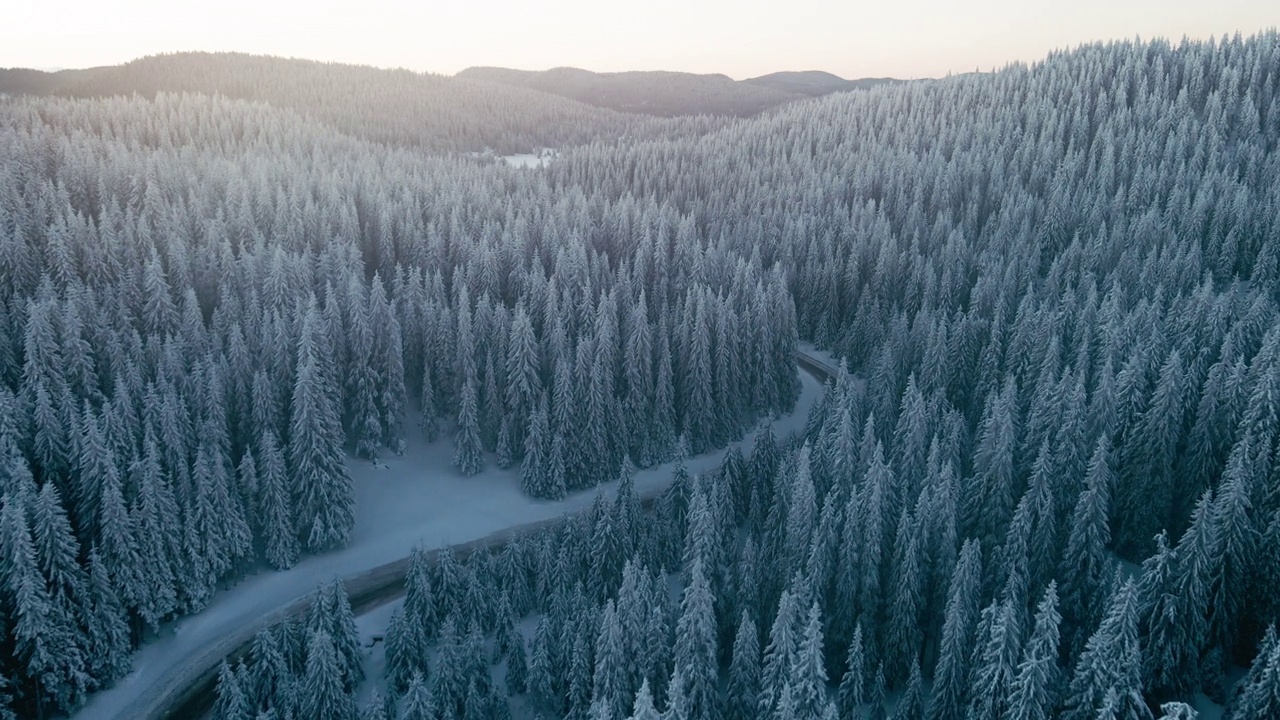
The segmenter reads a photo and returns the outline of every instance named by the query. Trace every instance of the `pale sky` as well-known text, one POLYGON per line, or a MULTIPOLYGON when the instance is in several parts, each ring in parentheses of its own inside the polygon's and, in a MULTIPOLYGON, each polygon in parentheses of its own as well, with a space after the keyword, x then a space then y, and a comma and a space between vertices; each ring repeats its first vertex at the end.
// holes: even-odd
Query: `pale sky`
POLYGON ((1245 34, 1280 25, 1280 2, 1273 0, 891 0, 870 3, 853 0, 429 0, 57 0, 0 0, 0 67, 64 68, 116 64, 149 54, 189 50, 238 51, 419 70, 450 74, 474 64, 539 69, 567 65, 602 71, 658 69, 724 73, 739 79, 779 70, 823 69, 850 78, 874 76, 930 77, 1040 59, 1049 51, 1096 39, 1219 36, 1239 31, 1245 34))

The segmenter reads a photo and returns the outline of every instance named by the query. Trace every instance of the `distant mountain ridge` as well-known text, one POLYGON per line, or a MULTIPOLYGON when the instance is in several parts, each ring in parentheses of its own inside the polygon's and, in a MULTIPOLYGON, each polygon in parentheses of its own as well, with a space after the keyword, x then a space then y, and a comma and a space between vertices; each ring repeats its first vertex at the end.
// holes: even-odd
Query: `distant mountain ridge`
POLYGON ((849 90, 866 89, 880 85, 902 82, 889 77, 847 80, 831 73, 823 71, 783 71, 748 79, 741 82, 786 92, 813 97, 849 90))
POLYGON ((747 117, 793 101, 897 81, 889 78, 850 80, 823 71, 780 72, 737 82, 724 74, 701 74, 666 71, 637 71, 601 73, 570 67, 560 67, 542 71, 532 71, 495 67, 472 67, 459 72, 456 77, 527 88, 557 95, 600 107, 626 112, 665 116, 710 114, 747 117))
POLYGON ((248 54, 191 52, 148 56, 121 65, 53 72, 24 69, 0 69, 0 95, 56 95, 82 98, 134 94, 152 98, 158 93, 197 93, 265 103, 306 114, 341 131, 364 139, 442 151, 491 149, 503 153, 580 144, 596 139, 643 135, 664 131, 658 118, 623 114, 530 89, 411 71, 248 54))
MULTIPOLYGON (((364 119, 384 128, 372 134, 382 140, 388 123, 397 126, 392 134, 401 135, 415 124, 414 117, 401 117, 403 100, 421 105, 415 113, 430 118, 429 125, 443 124, 458 132, 466 124, 455 111, 466 105, 524 107, 527 115, 544 118, 610 110, 634 115, 665 117, 696 116, 749 117, 791 102, 899 81, 888 78, 848 80, 824 71, 779 72, 739 81, 722 74, 703 74, 669 71, 637 71, 602 73, 566 66, 536 72, 497 67, 470 67, 453 76, 267 56, 194 52, 151 56, 114 66, 48 71, 26 68, 0 68, 0 94, 92 96, 138 93, 148 97, 158 92, 199 92, 267 102, 286 107, 317 111, 323 116, 347 115, 359 106, 375 115, 364 119), (562 104, 565 99, 582 104, 575 108, 562 104), (394 109, 386 100, 395 97, 394 109)), ((463 140, 452 144, 475 145, 463 140)), ((569 138, 546 138, 563 142, 569 138)))

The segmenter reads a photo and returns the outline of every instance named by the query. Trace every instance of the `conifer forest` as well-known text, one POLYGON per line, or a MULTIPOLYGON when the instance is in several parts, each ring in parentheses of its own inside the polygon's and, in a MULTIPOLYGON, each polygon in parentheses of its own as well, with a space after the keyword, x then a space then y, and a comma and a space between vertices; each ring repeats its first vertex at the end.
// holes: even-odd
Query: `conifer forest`
MULTIPOLYGON (((383 613, 354 604, 340 575, 296 588, 305 610, 263 620, 246 646, 191 669, 217 676, 203 716, 226 720, 1268 720, 1280 718, 1280 33, 1204 40, 1098 42, 990 71, 843 90, 730 116, 665 105, 662 116, 619 111, 508 83, 237 54, 166 54, 77 74, 0 71, 0 720, 113 717, 98 701, 142 671, 134 660, 216 610, 241 583, 323 565, 329 554, 377 542, 379 523, 358 524, 358 500, 379 492, 375 469, 402 458, 483 498, 499 483, 520 488, 515 510, 561 507, 552 521, 514 523, 493 542, 417 544, 383 613), (796 357, 826 357, 831 369, 813 380, 796 357), (795 432, 775 432, 772 423, 796 414, 795 432)), ((752 109, 774 95, 719 82, 715 102, 752 109)))

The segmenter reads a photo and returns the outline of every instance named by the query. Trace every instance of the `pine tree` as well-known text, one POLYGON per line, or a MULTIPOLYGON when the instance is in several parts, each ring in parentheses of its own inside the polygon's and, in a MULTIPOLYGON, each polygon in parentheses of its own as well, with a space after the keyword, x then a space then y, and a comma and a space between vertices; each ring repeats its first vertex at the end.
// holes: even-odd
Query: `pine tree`
POLYGON ((672 662, 671 636, 672 630, 670 618, 673 613, 669 608, 670 601, 664 590, 660 575, 654 574, 649 580, 650 598, 648 604, 649 608, 645 631, 646 675, 659 695, 667 691, 665 684, 673 671, 672 662))
POLYGON ((102 487, 101 504, 102 515, 98 524, 101 530, 97 537, 97 548, 106 566, 112 569, 116 588, 122 602, 129 608, 135 608, 139 606, 146 594, 135 530, 132 520, 126 509, 118 476, 111 472, 102 487))
POLYGON ((668 707, 662 716, 663 720, 691 720, 689 702, 685 689, 686 685, 681 666, 677 664, 674 669, 669 683, 668 696, 668 707))
MULTIPOLYGON (((873 448, 863 484, 859 491, 859 511, 857 523, 862 535, 857 573, 859 593, 856 608, 859 617, 868 618, 878 617, 881 603, 881 577, 886 545, 885 538, 886 513, 888 509, 888 494, 896 482, 892 471, 886 463, 882 445, 877 442, 873 448)), ((864 627, 874 636, 876 631, 864 627)))
POLYGON ((90 604, 87 620, 89 645, 88 660, 94 678, 101 687, 109 686, 114 681, 125 676, 131 668, 131 640, 126 612, 118 599, 107 570, 95 550, 90 551, 88 564, 90 604))
POLYGON ((1179 351, 1173 350, 1159 370, 1159 377, 1148 405, 1122 447, 1124 463, 1124 482, 1120 485, 1117 500, 1121 515, 1129 521, 1120 527, 1118 542, 1125 548, 1144 547, 1151 537, 1171 522, 1174 502, 1173 464, 1182 432, 1187 378, 1179 351))
POLYGON ((624 666, 627 675, 626 692, 633 697, 642 680, 649 676, 649 648, 647 644, 648 618, 650 600, 648 592, 648 572, 639 565, 638 559, 631 559, 624 566, 621 584, 617 593, 617 613, 622 629, 623 656, 630 659, 624 666))
POLYGON ((651 405, 654 395, 652 332, 648 317, 647 293, 642 289, 630 312, 625 340, 623 381, 625 424, 631 435, 631 457, 643 468, 653 463, 653 452, 651 436, 651 405))
POLYGON ((886 704, 886 694, 887 690, 882 665, 877 667, 872 687, 872 691, 870 699, 870 711, 868 716, 869 720, 888 720, 888 714, 886 704))
POLYGON ((161 336, 176 330, 178 323, 178 310, 173 300, 172 291, 159 256, 153 248, 144 267, 143 278, 143 290, 146 297, 142 312, 143 326, 148 335, 161 336))
POLYGON ((754 717, 759 703, 760 679, 760 654, 755 624, 744 609, 738 628, 733 647, 723 714, 724 720, 749 720, 754 717))
POLYGON ((242 684, 244 676, 242 667, 234 669, 225 661, 221 665, 218 676, 217 689, 217 698, 214 705, 213 716, 219 720, 252 720, 253 712, 242 684))
POLYGON ((518 303, 513 314, 506 358, 506 404, 513 421, 513 427, 520 431, 510 439, 515 447, 524 447, 524 429, 538 399, 542 393, 542 381, 539 372, 538 345, 533 326, 523 303, 518 303))
POLYGON ((142 620, 154 630, 158 628, 160 621, 175 611, 178 607, 177 586, 181 550, 178 544, 180 533, 178 507, 168 480, 163 476, 154 437, 148 432, 144 444, 143 456, 130 466, 131 483, 139 490, 131 515, 139 540, 139 557, 140 571, 147 589, 137 610, 142 620))
MULTIPOLYGON (((373 357, 373 330, 370 323, 365 289, 355 275, 351 275, 342 302, 345 307, 345 327, 333 343, 336 348, 345 345, 347 352, 347 372, 341 376, 346 385, 345 392, 346 404, 344 416, 349 435, 354 439, 356 452, 360 456, 374 458, 381 436, 381 421, 376 403, 377 381, 373 357)), ((331 297, 326 306, 338 302, 331 297)))
POLYGON ((376 688, 372 693, 360 716, 361 720, 389 720, 389 715, 387 709, 387 703, 376 688))
POLYGON ((1095 627, 1101 619, 1100 592, 1107 570, 1107 546, 1110 541, 1109 516, 1109 500, 1112 481, 1109 466, 1109 444, 1106 437, 1101 437, 1098 442, 1087 471, 1086 488, 1077 501, 1070 525, 1070 531, 1059 575, 1063 582, 1063 615, 1067 625, 1068 647, 1076 649, 1083 644, 1083 637, 1077 642, 1083 628, 1095 627))
POLYGON ((1268 627, 1256 656, 1246 676, 1238 683, 1235 697, 1224 717, 1230 720, 1273 717, 1280 708, 1280 642, 1277 642, 1275 625, 1268 627))
POLYGON ((654 389, 650 438, 654 462, 660 462, 669 458, 677 437, 677 419, 674 396, 675 392, 672 350, 670 344, 669 320, 665 312, 661 316, 657 336, 657 344, 654 355, 657 364, 656 379, 654 389))
POLYGON ((436 707, 434 699, 431 695, 426 681, 420 673, 415 673, 411 678, 407 690, 402 698, 403 711, 402 720, 434 720, 437 716, 436 707))
POLYGON ((291 668, 296 648, 290 646, 296 644, 291 637, 280 638, 288 634, 290 623, 284 623, 274 628, 264 628, 257 633, 252 644, 250 669, 251 673, 249 694, 256 707, 272 706, 280 717, 294 713, 298 700, 296 690, 297 681, 291 668))
POLYGON ((981 565, 981 550, 976 540, 965 541, 951 579, 942 630, 942 636, 928 713, 929 720, 941 720, 961 716, 968 704, 971 650, 974 644, 974 630, 979 611, 978 606, 982 572, 981 565))
POLYGON ((800 615, 796 599, 789 590, 783 592, 770 634, 770 642, 764 653, 764 660, 761 678, 760 716, 770 716, 777 707, 782 691, 786 685, 800 645, 799 629, 800 615))
POLYGON ((512 644, 507 653, 507 662, 505 680, 509 696, 523 695, 528 689, 528 666, 527 653, 523 637, 518 634, 512 639, 512 644))
POLYGON ((62 506, 59 493, 53 483, 46 483, 31 504, 30 512, 32 537, 39 566, 44 577, 56 615, 64 616, 69 624, 87 608, 89 601, 87 595, 87 578, 78 562, 79 546, 62 506))
POLYGON ((685 399, 684 414, 684 433, 689 439, 691 447, 695 453, 706 449, 711 439, 709 430, 714 427, 712 391, 711 334, 705 297, 701 295, 697 297, 688 296, 684 318, 685 327, 682 331, 689 339, 683 364, 684 370, 681 396, 685 399))
POLYGON ((552 451, 546 398, 544 393, 540 398, 533 412, 530 427, 526 437, 524 457, 521 469, 521 487, 526 494, 538 498, 558 499, 564 495, 563 475, 556 476, 552 468, 553 458, 549 456, 552 451))
POLYGON ((289 471, 300 534, 308 551, 319 552, 345 544, 354 524, 354 500, 351 480, 345 462, 340 421, 334 402, 335 393, 323 365, 317 305, 313 296, 302 318, 297 357, 297 374, 293 389, 292 414, 289 443, 289 471))
POLYGON ((858 716, 860 706, 866 701, 864 685, 867 672, 863 635, 861 622, 858 621, 846 655, 845 671, 840 683, 837 694, 837 705, 839 718, 853 718, 858 716))
POLYGON ((5 495, 0 513, 0 553, 5 571, 5 590, 14 656, 23 674, 22 685, 29 685, 31 694, 38 706, 56 712, 69 710, 79 704, 92 681, 86 669, 84 656, 76 641, 77 628, 58 609, 49 595, 39 569, 27 521, 16 497, 5 495))
POLYGON ((344 683, 349 692, 354 690, 364 678, 364 673, 359 650, 359 637, 354 616, 345 587, 341 580, 333 580, 323 591, 330 597, 327 604, 329 609, 327 629, 342 662, 344 683))
POLYGON ((624 560, 627 554, 624 548, 621 533, 610 507, 606 505, 603 493, 598 492, 590 514, 595 518, 591 532, 589 566, 589 584, 597 589, 597 601, 619 585, 624 560))
POLYGON ((273 431, 267 430, 260 440, 259 493, 258 509, 264 556, 271 565, 278 569, 287 569, 298 561, 299 550, 295 528, 297 523, 290 499, 284 458, 273 431))
POLYGON ((594 707, 597 702, 602 705, 608 717, 620 718, 625 716, 629 699, 626 684, 626 664, 628 660, 622 653, 622 630, 613 601, 608 600, 600 620, 600 626, 595 645, 595 666, 592 695, 594 707))
POLYGON ((924 717, 927 699, 918 662, 913 661, 909 674, 906 688, 895 709, 894 716, 895 720, 911 720, 924 717))
POLYGON ((1015 523, 1021 525, 1022 518, 1026 517, 1030 532, 1026 537, 1027 549, 1027 561, 1026 576, 1029 589, 1036 593, 1047 584, 1061 560, 1061 551, 1058 541, 1058 528, 1059 522, 1055 494, 1052 488, 1054 471, 1049 442, 1046 438, 1033 464, 1027 490, 1015 511, 1015 523))
POLYGON ((631 714, 628 720, 661 720, 662 716, 655 708, 648 681, 646 678, 643 682, 636 696, 631 714))
POLYGON ((895 556, 891 575, 895 580, 889 602, 889 613, 890 619, 887 636, 886 673, 891 683, 905 678, 913 661, 917 661, 923 638, 920 615, 924 602, 923 591, 924 581, 920 558, 919 531, 913 528, 917 524, 908 511, 903 510, 895 544, 895 556))
POLYGON ((1166 534, 1162 533, 1156 537, 1157 550, 1153 555, 1143 562, 1143 570, 1137 588, 1141 610, 1144 635, 1143 670, 1144 687, 1153 691, 1163 691, 1167 689, 1187 689, 1190 679, 1179 674, 1180 669, 1176 666, 1179 656, 1187 652, 1182 646, 1186 628, 1177 621, 1178 599, 1173 593, 1176 580, 1176 559, 1173 551, 1169 548, 1166 534))
POLYGON ((440 631, 437 663, 431 676, 430 690, 435 703, 441 712, 457 715, 462 711, 460 707, 465 699, 467 666, 458 632, 456 614, 451 614, 446 619, 440 631))
POLYGON ((432 372, 431 363, 424 363, 419 400, 419 425, 427 442, 433 442, 437 439, 439 431, 439 403, 437 397, 437 391, 432 372))
MULTIPOLYGON (((1219 545, 1216 573, 1220 579, 1214 584, 1210 602, 1212 617, 1212 641, 1226 652, 1233 652, 1237 643, 1243 646, 1240 654, 1246 656, 1256 641, 1255 628, 1244 629, 1253 618, 1247 616, 1246 608, 1251 591, 1256 585, 1257 551, 1261 538, 1249 487, 1261 487, 1268 481, 1262 477, 1250 478, 1251 474, 1265 475, 1264 471, 1245 469, 1250 464, 1270 465, 1270 449, 1262 450, 1262 461, 1247 459, 1255 452, 1247 448, 1249 436, 1241 443, 1246 448, 1233 449, 1216 496, 1212 520, 1219 545)), ((1275 443, 1269 441, 1263 444, 1269 447, 1275 443)))
POLYGON ((981 645, 977 653, 977 663, 974 667, 970 692, 968 716, 972 718, 994 718, 1003 717, 1009 707, 1009 695, 1014 686, 1022 642, 1019 621, 1020 609, 1015 607, 1012 601, 1006 599, 1002 602, 994 602, 982 613, 989 618, 986 636, 981 638, 981 645))
POLYGON ((809 610, 807 623, 794 665, 791 669, 787 686, 793 697, 794 711, 786 716, 805 720, 820 720, 827 714, 826 684, 828 678, 825 670, 821 612, 815 601, 809 610))
POLYGON ((468 376, 462 385, 457 423, 458 427, 454 439, 454 449, 453 464, 464 476, 471 476, 480 472, 484 465, 480 437, 477 399, 474 376, 468 376))
POLYGON ((371 360, 376 372, 375 400, 379 415, 379 423, 382 434, 379 439, 382 445, 399 454, 403 451, 403 441, 400 435, 400 425, 406 394, 402 325, 393 313, 387 297, 382 279, 376 272, 371 281, 368 309, 370 326, 373 330, 371 360))
POLYGON ((1012 378, 1008 378, 1004 390, 988 396, 973 461, 974 475, 971 482, 973 490, 968 492, 962 509, 965 526, 988 547, 995 547, 1002 539, 1014 505, 1014 477, 1013 458, 1016 441, 1016 422, 1014 404, 1012 378))
MULTIPOLYGON (((77 421, 73 408, 66 406, 74 403, 64 383, 61 387, 64 392, 57 393, 46 386, 44 379, 26 385, 32 398, 29 402, 32 407, 31 414, 34 427, 33 448, 37 463, 53 478, 63 478, 76 464, 73 442, 77 421)), ((77 529, 86 527, 78 522, 77 529)))
POLYGON ((200 553, 209 566, 210 580, 217 580, 250 554, 251 533, 239 502, 234 497, 231 491, 228 469, 221 459, 216 441, 207 438, 200 443, 193 472, 193 482, 195 489, 195 529, 201 542, 200 553))
POLYGON ((1056 583, 1051 582, 1038 607, 1033 631, 1023 655, 1009 701, 1010 716, 1030 720, 1050 720, 1057 704, 1057 692, 1061 682, 1061 671, 1057 664, 1059 653, 1059 625, 1061 618, 1057 610, 1056 583))
POLYGON ((1141 664, 1137 622, 1137 599, 1134 581, 1126 581, 1114 595, 1102 623, 1090 638, 1079 657, 1070 683, 1064 720, 1091 720, 1098 717, 1150 720, 1152 716, 1142 695, 1141 664))
POLYGON ((306 664, 299 695, 299 715, 303 717, 328 718, 339 720, 354 718, 356 714, 353 698, 344 686, 344 676, 343 661, 326 630, 311 631, 307 643, 306 664))
POLYGON ((85 399, 83 411, 80 415, 77 468, 78 472, 78 481, 75 486, 76 492, 74 514, 79 535, 86 538, 96 538, 101 531, 103 495, 106 491, 106 486, 113 483, 119 486, 120 482, 117 458, 104 437, 101 421, 85 399))
POLYGON ((528 689, 535 707, 550 710, 554 709, 558 711, 560 703, 555 691, 555 671, 552 665, 554 661, 552 655, 550 629, 545 615, 540 618, 534 637, 529 670, 528 689))
POLYGON ((711 588, 705 573, 703 557, 694 557, 689 584, 685 590, 681 605, 681 615, 677 625, 675 661, 685 682, 685 688, 688 704, 688 720, 714 720, 718 717, 717 686, 717 628, 711 588))
POLYGON ((260 369, 254 372, 251 383, 251 395, 252 437, 261 437, 269 431, 278 437, 284 429, 278 389, 266 371, 260 369))
MULTIPOLYGON (((1161 658, 1171 677, 1178 678, 1194 678, 1201 654, 1211 640, 1210 614, 1212 587, 1219 581, 1220 565, 1220 541, 1213 518, 1214 492, 1210 487, 1201 497, 1192 515, 1191 523, 1174 550, 1172 563, 1176 566, 1178 576, 1173 589, 1174 600, 1169 615, 1158 619, 1153 618, 1152 623, 1172 623, 1174 627, 1162 647, 1152 647, 1151 658, 1161 658)), ((1152 631, 1152 638, 1157 637, 1158 631, 1152 631)))
POLYGON ((788 567, 798 567, 802 566, 809 547, 818 512, 814 486, 811 477, 809 444, 805 443, 797 454, 795 462, 795 477, 788 487, 790 494, 787 504, 787 513, 785 530, 785 559, 788 567))
MULTIPOLYGON (((567 692, 568 714, 577 717, 583 717, 589 708, 591 697, 592 671, 591 660, 592 642, 589 638, 590 623, 582 623, 583 627, 577 628, 568 656, 567 692)), ((574 590, 580 592, 580 586, 574 590)))
POLYGON ((18 720, 18 717, 11 707, 13 702, 10 690, 10 682, 4 674, 0 672, 0 720, 18 720))
POLYGON ((617 716, 612 715, 607 703, 602 699, 597 699, 592 702, 586 715, 586 720, 614 720, 617 716))

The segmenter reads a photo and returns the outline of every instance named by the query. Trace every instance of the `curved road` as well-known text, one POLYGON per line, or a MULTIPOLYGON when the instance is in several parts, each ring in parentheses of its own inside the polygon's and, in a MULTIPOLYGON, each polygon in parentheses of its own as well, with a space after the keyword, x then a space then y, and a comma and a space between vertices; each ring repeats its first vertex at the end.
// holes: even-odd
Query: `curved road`
MULTIPOLYGON (((236 627, 182 662, 168 667, 148 688, 143 688, 114 716, 118 718, 204 718, 211 709, 215 698, 217 677, 222 660, 243 657, 249 650, 253 638, 260 629, 304 613, 310 605, 311 592, 259 617, 257 621, 236 627)), ((407 556, 342 579, 356 615, 360 615, 397 598, 404 592, 404 580, 411 559, 407 556)), ((529 532, 563 521, 563 514, 552 518, 508 527, 483 537, 451 546, 460 560, 479 548, 499 548, 516 534, 529 532)), ((822 384, 833 378, 837 372, 826 357, 807 349, 796 351, 797 366, 822 384)), ((642 493, 641 501, 649 506, 666 485, 642 493)), ((83 717, 104 716, 93 713, 92 703, 78 714, 83 717)), ((433 561, 439 552, 439 548, 428 552, 433 561)))

